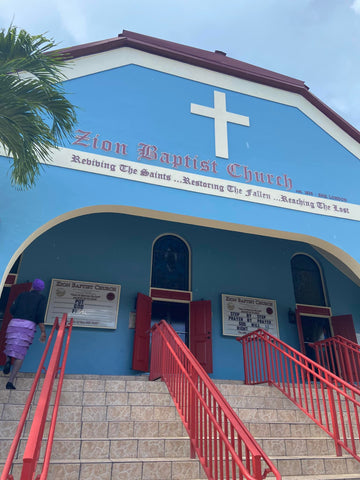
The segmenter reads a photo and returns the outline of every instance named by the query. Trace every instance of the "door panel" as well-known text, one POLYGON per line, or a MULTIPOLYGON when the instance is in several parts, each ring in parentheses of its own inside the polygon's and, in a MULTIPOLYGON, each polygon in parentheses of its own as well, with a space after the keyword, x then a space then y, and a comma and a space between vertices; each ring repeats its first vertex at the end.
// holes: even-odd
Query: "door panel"
POLYGON ((153 300, 152 305, 151 326, 163 320, 173 327, 175 331, 188 348, 189 346, 189 303, 168 302, 153 300))
POLYGON ((331 317, 331 322, 334 336, 339 335, 355 343, 359 343, 357 341, 356 334, 353 321, 353 318, 351 314, 345 315, 331 317))
POLYGON ((208 374, 213 372, 212 347, 212 336, 211 313, 211 301, 196 301, 190 303, 190 350, 208 374))
POLYGON ((305 347, 303 331, 302 327, 301 314, 298 310, 297 308, 296 311, 296 320, 298 332, 300 347, 300 349, 301 353, 305 354, 305 347))
POLYGON ((314 360, 313 349, 307 346, 307 343, 316 341, 317 339, 313 338, 309 339, 305 338, 303 326, 308 322, 312 322, 318 320, 322 320, 323 321, 330 318, 331 314, 330 308, 326 307, 313 306, 303 305, 296 305, 296 317, 299 339, 300 346, 300 350, 303 354, 308 356, 314 360))
POLYGON ((1 328, 0 333, 0 365, 4 365, 6 361, 6 355, 3 353, 5 348, 6 342, 6 333, 7 327, 12 317, 10 313, 10 309, 13 303, 20 293, 27 291, 30 291, 32 284, 31 282, 26 282, 28 283, 16 284, 11 287, 7 304, 5 311, 1 328))
POLYGON ((145 372, 149 372, 149 360, 150 338, 151 314, 151 308, 152 302, 151 298, 138 292, 136 308, 136 322, 134 339, 132 367, 133 369, 145 372))

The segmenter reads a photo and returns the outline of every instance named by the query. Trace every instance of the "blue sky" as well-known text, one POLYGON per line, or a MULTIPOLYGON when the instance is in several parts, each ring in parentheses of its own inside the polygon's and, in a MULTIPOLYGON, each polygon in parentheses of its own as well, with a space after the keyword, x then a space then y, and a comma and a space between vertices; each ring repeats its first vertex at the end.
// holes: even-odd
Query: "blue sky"
POLYGON ((360 130, 360 0, 222 0, 129 0, 0 0, 0 26, 5 28, 11 23, 32 33, 46 33, 57 41, 61 48, 114 37, 124 29, 212 51, 216 49, 224 51, 231 57, 305 81, 312 92, 354 126, 360 130))

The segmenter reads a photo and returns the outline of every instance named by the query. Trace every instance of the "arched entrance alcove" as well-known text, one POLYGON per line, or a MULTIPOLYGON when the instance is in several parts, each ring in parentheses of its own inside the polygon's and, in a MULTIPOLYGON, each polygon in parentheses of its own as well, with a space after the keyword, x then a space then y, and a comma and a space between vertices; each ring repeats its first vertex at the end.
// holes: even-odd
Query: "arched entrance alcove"
POLYGON ((44 224, 25 239, 10 259, 1 279, 0 290, 2 290, 8 275, 12 267, 24 250, 37 238, 51 228, 67 220, 84 215, 95 213, 122 213, 147 218, 152 218, 213 228, 246 233, 268 237, 304 242, 315 248, 319 253, 325 257, 347 276, 360 285, 360 264, 352 257, 343 250, 332 244, 319 238, 298 233, 262 228, 202 218, 193 217, 169 213, 119 205, 94 205, 94 206, 73 210, 59 216, 44 224))
MULTIPOLYGON (((299 251, 309 255, 320 264, 327 283, 330 304, 334 313, 350 313, 347 308, 356 309, 359 304, 359 265, 343 251, 321 240, 285 232, 278 232, 215 221, 127 207, 105 205, 72 211, 45 224, 28 238, 9 261, 6 274, 22 253, 18 276, 18 284, 38 276, 43 277, 49 290, 52 278, 121 285, 121 291, 116 329, 104 329, 78 328, 74 330, 69 359, 68 373, 132 374, 132 348, 134 337, 133 321, 138 293, 154 298, 151 281, 152 275, 153 246, 159 238, 172 237, 185 242, 190 253, 188 286, 173 289, 169 283, 168 290, 180 290, 184 302, 207 300, 211 302, 212 318, 212 352, 215 377, 242 379, 241 348, 234 338, 223 334, 221 295, 226 294, 272 299, 276 301, 280 338, 298 348, 299 340, 296 325, 289 323, 288 308, 295 308, 296 302, 292 281, 291 260, 299 251)), ((35 368, 41 347, 35 342, 23 367, 30 372, 35 368)), ((165 267, 172 269, 175 249, 168 245, 170 257, 165 267)), ((355 325, 360 324, 360 320, 354 312, 355 325)), ((170 299, 176 298, 171 292, 170 299)))

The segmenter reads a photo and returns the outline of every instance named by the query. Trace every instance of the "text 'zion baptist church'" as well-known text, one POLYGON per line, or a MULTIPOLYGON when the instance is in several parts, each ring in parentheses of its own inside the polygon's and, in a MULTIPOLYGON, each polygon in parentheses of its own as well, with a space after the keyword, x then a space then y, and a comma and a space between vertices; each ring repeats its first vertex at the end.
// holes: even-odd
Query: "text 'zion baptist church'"
MULTIPOLYGON (((164 166, 175 169, 184 169, 218 175, 218 161, 200 160, 197 155, 193 156, 189 155, 182 155, 159 151, 158 146, 139 142, 137 145, 137 159, 139 162, 144 161, 159 162, 164 166)), ((284 188, 291 191, 293 187, 293 180, 286 174, 278 175, 271 173, 267 173, 250 169, 248 166, 237 163, 229 163, 226 168, 226 172, 230 177, 240 179, 246 183, 255 183, 273 185, 284 188)), ((120 142, 113 142, 107 139, 100 141, 100 134, 92 135, 92 131, 77 130, 72 145, 77 145, 88 148, 96 151, 101 150, 106 153, 110 152, 123 157, 128 156, 128 144, 120 142)), ((100 166, 95 164, 98 160, 73 158, 73 162, 83 163, 93 166, 100 166)), ((115 166, 109 162, 106 167, 112 171, 115 171, 115 166)))

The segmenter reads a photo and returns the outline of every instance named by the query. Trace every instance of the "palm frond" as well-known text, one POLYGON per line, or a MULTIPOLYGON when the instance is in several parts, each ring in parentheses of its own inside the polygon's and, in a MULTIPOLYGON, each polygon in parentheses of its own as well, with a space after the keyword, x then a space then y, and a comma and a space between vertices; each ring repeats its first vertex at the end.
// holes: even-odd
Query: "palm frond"
POLYGON ((11 26, 8 30, 0 30, 0 142, 4 147, 8 155, 13 158, 12 169, 12 183, 22 190, 33 186, 36 178, 39 174, 39 162, 51 162, 51 153, 53 148, 57 148, 71 133, 76 121, 76 113, 75 108, 66 97, 64 89, 60 82, 64 79, 62 71, 65 60, 62 56, 49 54, 49 50, 55 46, 54 42, 41 35, 32 36, 23 30, 18 31, 16 27, 11 26))

